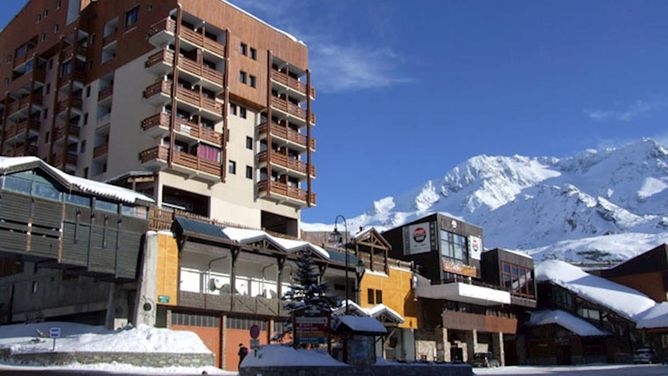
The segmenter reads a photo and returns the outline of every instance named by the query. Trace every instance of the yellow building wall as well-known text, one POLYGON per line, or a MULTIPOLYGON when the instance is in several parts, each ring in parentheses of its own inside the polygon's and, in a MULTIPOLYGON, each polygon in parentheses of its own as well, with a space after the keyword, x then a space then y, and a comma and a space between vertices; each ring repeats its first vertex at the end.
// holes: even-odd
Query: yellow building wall
POLYGON ((156 301, 161 304, 168 305, 176 305, 178 297, 178 289, 179 253, 177 243, 175 238, 168 234, 158 233, 158 252, 156 278, 156 301), (170 302, 164 302, 164 297, 168 297, 170 302))
POLYGON ((383 304, 400 314, 404 318, 404 322, 398 326, 401 328, 418 328, 418 318, 417 303, 414 299, 414 295, 412 289, 412 272, 405 269, 390 267, 388 275, 366 271, 360 284, 360 305, 364 308, 370 308, 376 304, 368 304, 368 289, 381 290, 382 296, 383 304))

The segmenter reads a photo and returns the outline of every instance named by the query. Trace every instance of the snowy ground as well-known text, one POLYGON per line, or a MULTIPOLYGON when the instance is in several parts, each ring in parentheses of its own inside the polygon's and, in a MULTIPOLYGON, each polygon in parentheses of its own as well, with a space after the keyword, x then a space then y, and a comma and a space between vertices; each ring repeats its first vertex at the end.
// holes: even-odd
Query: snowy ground
POLYGON ((535 375, 568 376, 663 376, 668 375, 668 366, 664 365, 595 365, 591 366, 573 366, 539 367, 516 366, 488 369, 474 369, 475 375, 486 375, 490 376, 503 375, 514 375, 531 376, 535 375))
POLYGON ((113 364, 90 364, 86 365, 78 364, 72 364, 67 366, 49 367, 16 366, 0 364, 0 375, 40 375, 44 374, 71 375, 166 375, 202 375, 204 371, 208 375, 216 375, 235 376, 239 373, 224 371, 214 367, 201 367, 197 368, 177 367, 158 368, 144 367, 137 367, 132 365, 112 363, 113 364))

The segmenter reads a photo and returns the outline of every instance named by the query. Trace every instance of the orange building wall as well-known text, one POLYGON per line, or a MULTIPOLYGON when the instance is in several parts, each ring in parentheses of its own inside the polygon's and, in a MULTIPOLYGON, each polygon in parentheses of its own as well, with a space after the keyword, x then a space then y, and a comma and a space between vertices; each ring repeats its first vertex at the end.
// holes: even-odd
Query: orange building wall
POLYGON ((383 300, 383 304, 400 314, 405 319, 404 323, 399 325, 400 328, 418 328, 418 318, 417 306, 412 289, 412 272, 408 270, 390 267, 388 276, 368 272, 364 274, 360 286, 360 305, 364 308, 369 308, 374 305, 368 303, 367 289, 382 290, 383 300))
POLYGON ((178 297, 178 284, 179 278, 178 274, 179 266, 179 254, 176 239, 169 235, 160 233, 158 236, 158 250, 156 280, 156 301, 160 302, 159 297, 164 296, 169 297, 169 302, 160 304, 169 305, 176 305, 178 297))

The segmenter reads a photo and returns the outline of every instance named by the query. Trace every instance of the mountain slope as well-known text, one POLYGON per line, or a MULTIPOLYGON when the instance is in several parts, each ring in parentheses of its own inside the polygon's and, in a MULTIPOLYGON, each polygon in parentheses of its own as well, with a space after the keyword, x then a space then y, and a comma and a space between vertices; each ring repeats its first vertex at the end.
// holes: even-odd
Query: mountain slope
MULTIPOLYGON (((428 180, 425 184, 401 195, 386 197, 375 202, 367 212, 350 220, 352 228, 360 226, 393 227, 432 212, 444 212, 483 227, 487 248, 500 247, 524 250, 540 259, 557 258, 583 263, 614 262, 626 259, 659 243, 668 242, 668 149, 651 139, 643 139, 621 147, 587 151, 568 158, 511 156, 476 156, 455 167, 441 178, 428 180)), ((304 224, 305 229, 314 229, 320 226, 304 224)))

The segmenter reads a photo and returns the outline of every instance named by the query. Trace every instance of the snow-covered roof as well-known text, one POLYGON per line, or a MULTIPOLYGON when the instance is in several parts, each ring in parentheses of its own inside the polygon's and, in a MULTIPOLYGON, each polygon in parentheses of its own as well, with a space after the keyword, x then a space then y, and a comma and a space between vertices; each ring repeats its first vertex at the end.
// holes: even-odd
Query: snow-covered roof
POLYGON ((387 331, 383 324, 376 319, 372 317, 364 317, 348 315, 337 316, 337 322, 335 330, 339 330, 340 326, 343 325, 355 332, 365 333, 372 334, 386 334, 387 331))
POLYGON ((641 329, 646 328, 648 329, 653 328, 668 328, 668 303, 663 303, 657 304, 652 308, 645 312, 642 316, 637 322, 637 328, 641 329))
POLYGON ((329 253, 324 249, 305 241, 288 239, 277 237, 260 230, 243 229, 231 227, 225 227, 222 231, 224 235, 231 239, 240 243, 245 244, 265 240, 273 244, 278 248, 289 253, 297 252, 303 250, 309 250, 317 254, 326 259, 330 258, 329 253))
MULTIPOLYGON (((509 253, 517 255, 522 257, 532 259, 533 261, 533 257, 527 253, 523 251, 519 250, 514 250, 503 248, 497 248, 500 250, 509 253)), ((488 250, 484 252, 487 252, 492 250, 488 250)))
POLYGON ((611 334, 599 329, 590 323, 567 312, 560 310, 548 310, 546 311, 540 311, 532 312, 528 325, 531 326, 536 326, 554 324, 561 326, 579 336, 603 336, 611 334))
MULTIPOLYGON (((375 318, 379 317, 384 314, 391 318, 399 324, 405 321, 403 317, 398 313, 389 307, 383 304, 374 305, 373 307, 365 308, 362 307, 353 301, 348 299, 348 306, 349 312, 354 312, 363 317, 371 317, 375 318)), ((336 309, 334 313, 340 315, 345 313, 345 299, 341 304, 341 306, 336 309)))
POLYGON ((256 355, 252 352, 244 358, 240 368, 253 367, 274 367, 297 366, 301 367, 310 366, 333 367, 347 367, 348 365, 334 359, 325 351, 314 350, 296 349, 286 345, 265 345, 258 350, 256 355))
POLYGON ((267 26, 284 35, 293 41, 305 46, 306 46, 305 42, 301 41, 291 34, 272 25, 243 9, 225 0, 220 0, 230 6, 247 15, 257 21, 267 26))
POLYGON ((0 174, 4 174, 22 171, 35 168, 40 168, 69 189, 77 190, 89 194, 127 203, 144 205, 155 202, 151 198, 128 189, 74 176, 67 174, 36 157, 0 157, 0 174))
POLYGON ((590 274, 577 267, 565 262, 557 260, 551 260, 540 263, 535 269, 536 281, 549 281, 570 291, 587 300, 605 307, 628 319, 635 321, 647 310, 654 307, 655 302, 647 296, 636 290, 590 274))

